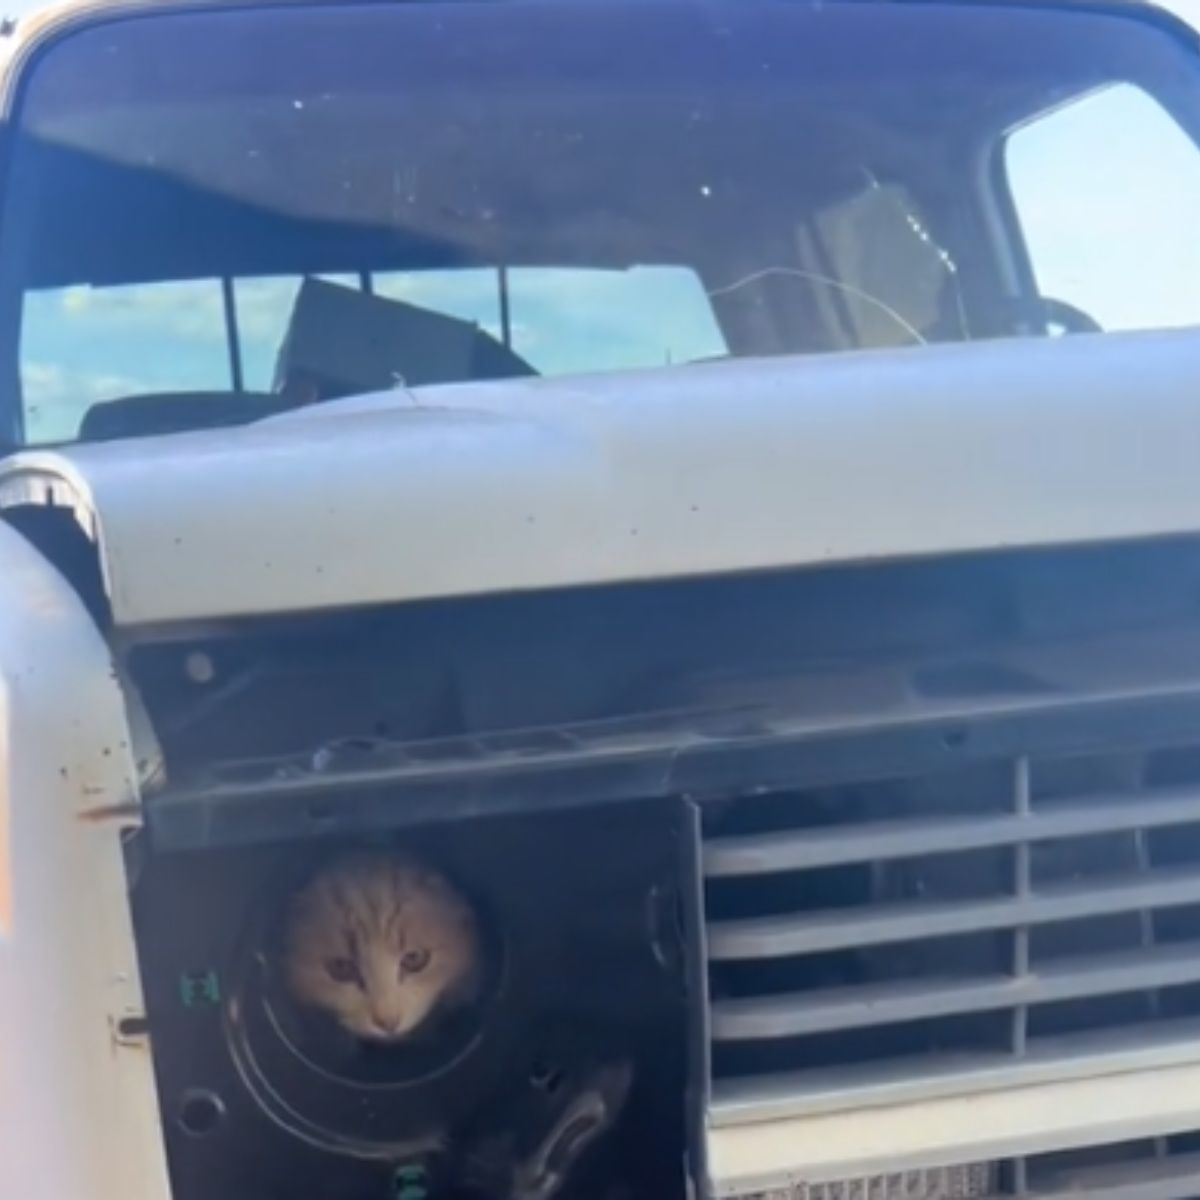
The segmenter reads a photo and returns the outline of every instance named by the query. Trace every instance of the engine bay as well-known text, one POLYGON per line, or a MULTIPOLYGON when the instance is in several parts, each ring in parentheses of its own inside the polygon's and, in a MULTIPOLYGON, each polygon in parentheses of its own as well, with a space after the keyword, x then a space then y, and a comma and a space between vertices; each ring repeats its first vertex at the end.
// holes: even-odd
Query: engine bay
MULTIPOLYGON (((145 705, 159 757, 147 767, 145 824, 124 841, 133 917, 174 1200, 635 1200, 707 1193, 709 1124, 791 1071, 789 1087, 904 1070, 965 1052, 1009 1062, 1011 1017, 1001 981, 1022 938, 1059 971, 1061 946, 1092 944, 1131 954, 1150 927, 1122 917, 1035 937, 983 927, 903 949, 843 943, 836 929, 917 899, 974 921, 972 905, 1009 904, 1025 854, 1037 888, 1133 886, 1194 852, 1189 803, 1170 790, 1191 785, 1192 765, 1142 751, 1192 744, 1199 705, 1198 546, 1182 542, 514 597, 163 631, 125 647, 122 663, 145 705), (926 1020, 900 998, 860 1010, 844 1003, 847 989, 934 987, 947 971, 985 990, 984 1012, 926 1020), (1036 820, 1100 831, 1052 854, 1013 849, 1006 824, 1029 802, 1036 820), (936 820, 977 822, 1001 841, 971 854, 923 842, 936 820), (1184 830, 1128 832, 1117 796, 1143 796, 1184 830), (874 830, 890 830, 909 859, 893 867, 874 830)), ((1192 992, 1152 999, 1140 981, 1120 1006, 1090 995, 1019 1019, 1030 1040, 1193 1014, 1192 992)), ((1164 953, 1177 932, 1169 914, 1154 917, 1150 954, 1164 953)))

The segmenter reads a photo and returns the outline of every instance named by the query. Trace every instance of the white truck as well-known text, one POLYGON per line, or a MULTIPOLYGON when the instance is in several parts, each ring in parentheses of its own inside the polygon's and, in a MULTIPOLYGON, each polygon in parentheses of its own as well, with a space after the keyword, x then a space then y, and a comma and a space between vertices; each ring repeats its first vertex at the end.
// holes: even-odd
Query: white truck
MULTIPOLYGON (((430 0, 88 1, 5 26, 0 174, 0 1200, 892 1200, 1025 1197, 1185 1200, 1200 1193, 1200 38, 1150 5, 1101 0, 430 0), (417 856, 457 883, 477 923, 479 961, 472 1001, 419 1037, 358 1041, 288 992, 286 914, 334 855, 417 856)), ((354 959, 326 962, 332 983, 368 990, 354 959)))

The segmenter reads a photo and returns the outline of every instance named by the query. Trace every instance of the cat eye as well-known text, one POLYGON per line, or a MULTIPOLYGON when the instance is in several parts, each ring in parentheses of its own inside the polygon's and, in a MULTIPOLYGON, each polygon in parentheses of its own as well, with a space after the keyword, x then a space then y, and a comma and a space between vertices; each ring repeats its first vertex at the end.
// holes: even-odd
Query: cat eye
POLYGON ((331 979, 338 983, 345 984, 353 983, 361 985, 362 981, 358 966, 354 960, 346 957, 341 957, 327 960, 325 966, 327 972, 331 979))
POLYGON ((418 973, 426 967, 430 960, 430 952, 425 949, 414 949, 405 952, 401 958, 401 969, 406 973, 418 973))

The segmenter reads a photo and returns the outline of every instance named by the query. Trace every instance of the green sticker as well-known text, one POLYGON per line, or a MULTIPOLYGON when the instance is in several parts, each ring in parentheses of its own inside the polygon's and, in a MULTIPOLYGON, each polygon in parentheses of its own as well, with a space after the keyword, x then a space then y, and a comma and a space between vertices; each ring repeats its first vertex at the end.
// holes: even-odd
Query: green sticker
POLYGON ((220 985, 217 973, 211 970, 206 972, 181 974, 180 979, 180 994, 184 1006, 188 1008, 219 1005, 220 1001, 220 985))
POLYGON ((393 1178, 393 1194, 396 1200, 426 1200, 427 1194, 427 1176, 424 1168, 419 1165, 407 1165, 396 1168, 393 1178))

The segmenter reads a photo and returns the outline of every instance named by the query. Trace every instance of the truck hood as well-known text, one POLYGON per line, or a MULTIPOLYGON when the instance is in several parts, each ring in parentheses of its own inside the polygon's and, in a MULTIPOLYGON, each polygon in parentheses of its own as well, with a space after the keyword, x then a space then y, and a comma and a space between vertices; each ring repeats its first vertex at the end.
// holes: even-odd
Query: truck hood
POLYGON ((115 622, 122 626, 322 609, 450 596, 1200 532, 1200 330, 1167 333, 1094 336, 735 362, 569 379, 458 385, 355 399, 286 415, 250 427, 18 454, 0 467, 0 508, 40 502, 69 505, 98 543, 115 622))

